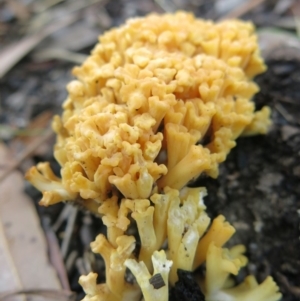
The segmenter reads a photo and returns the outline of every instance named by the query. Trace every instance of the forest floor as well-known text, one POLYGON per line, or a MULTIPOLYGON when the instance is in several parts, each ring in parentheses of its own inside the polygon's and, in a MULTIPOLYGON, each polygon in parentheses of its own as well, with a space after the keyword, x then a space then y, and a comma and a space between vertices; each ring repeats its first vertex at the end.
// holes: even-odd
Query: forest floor
MULTIPOLYGON (((272 110, 272 126, 268 135, 239 138, 237 144, 221 167, 218 179, 199 178, 196 184, 207 187, 208 195, 204 201, 212 218, 222 213, 237 230, 231 241, 232 244, 245 244, 250 264, 242 271, 241 277, 249 273, 255 275, 260 283, 268 275, 272 275, 278 284, 283 295, 283 301, 300 301, 300 100, 300 3, 296 1, 273 0, 251 1, 252 5, 242 0, 227 1, 227 7, 223 6, 224 1, 143 0, 69 1, 30 0, 26 1, 9 0, 0 2, 0 138, 14 156, 14 161, 0 167, 7 175, 17 169, 24 173, 29 166, 41 161, 49 161, 58 172, 59 168, 52 155, 55 138, 51 131, 47 129, 53 115, 61 113, 61 105, 66 97, 65 85, 72 79, 70 71, 74 65, 81 63, 97 41, 97 36, 113 26, 121 25, 128 18, 154 12, 174 11, 180 9, 191 11, 199 17, 216 20, 226 17, 239 17, 246 20, 252 20, 257 26, 262 49, 268 68, 266 72, 255 79, 261 89, 254 99, 257 109, 268 104, 272 110)), ((60 245, 66 275, 60 274, 60 280, 65 284, 62 288, 76 291, 78 300, 83 296, 78 281, 79 276, 91 270, 98 270, 102 281, 104 267, 101 259, 90 251, 89 244, 103 227, 101 221, 76 207, 61 205, 45 208, 37 206, 41 195, 24 180, 26 190, 36 206, 41 223, 48 238, 50 233, 56 233, 57 241, 51 243, 60 245)))

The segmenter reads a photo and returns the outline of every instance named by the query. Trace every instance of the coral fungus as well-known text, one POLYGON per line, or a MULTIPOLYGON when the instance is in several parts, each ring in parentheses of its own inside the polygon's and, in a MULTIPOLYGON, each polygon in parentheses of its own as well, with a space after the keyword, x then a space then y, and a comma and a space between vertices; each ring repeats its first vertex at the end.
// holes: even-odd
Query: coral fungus
POLYGON ((210 222, 202 199, 206 192, 205 188, 188 188, 187 183, 203 174, 214 178, 218 176, 219 167, 235 144, 235 140, 240 136, 266 133, 270 123, 268 107, 256 112, 251 98, 259 90, 252 78, 266 69, 260 56, 253 25, 249 22, 231 20, 218 23, 197 19, 191 14, 180 12, 175 14, 154 15, 129 20, 125 25, 106 32, 82 66, 74 68, 73 73, 77 78, 67 86, 68 97, 64 103, 62 116, 54 119, 53 128, 57 135, 54 154, 61 167, 61 179, 55 176, 47 163, 41 163, 27 172, 27 179, 44 194, 40 204, 47 206, 62 201, 80 201, 86 208, 101 215, 103 222, 107 227, 107 237, 100 233, 91 245, 93 252, 101 254, 106 264, 106 283, 97 284, 95 273, 80 277, 80 283, 86 293, 85 301, 129 300, 166 301, 184 281, 183 278, 202 266, 203 273, 197 278, 195 294, 201 299, 209 301, 241 301, 254 300, 275 301, 281 298, 276 285, 269 276, 260 286, 251 275, 241 284, 235 287, 230 275, 235 275, 247 263, 243 245, 224 250, 223 246, 236 230, 221 215, 210 222), (139 238, 140 250, 136 253, 136 238, 127 235, 127 230, 132 220, 136 223, 139 238), (127 281, 126 266, 136 278, 136 282, 127 281))
POLYGON ((100 234, 92 244, 92 250, 104 258, 106 265, 106 283, 96 285, 96 274, 92 273, 86 276, 81 276, 80 281, 87 295, 84 300, 89 301, 93 298, 100 300, 121 300, 140 301, 142 293, 145 301, 169 301, 169 286, 176 287, 180 271, 192 272, 205 262, 206 264, 205 274, 198 276, 198 282, 194 283, 204 295, 206 301, 219 301, 223 300, 238 301, 256 300, 261 301, 274 301, 279 300, 281 296, 276 285, 270 276, 259 286, 254 277, 248 276, 240 286, 235 286, 229 275, 237 275, 240 269, 247 264, 247 259, 243 254, 246 250, 242 244, 226 250, 223 246, 236 231, 221 215, 214 219, 210 226, 210 218, 206 215, 203 199, 206 190, 202 188, 185 188, 181 192, 177 190, 166 188, 163 194, 154 194, 151 198, 153 205, 147 199, 133 200, 123 199, 122 201, 129 209, 124 217, 122 208, 120 216, 127 218, 131 215, 137 222, 141 248, 138 258, 133 253, 135 241, 134 237, 123 235, 118 237, 116 247, 113 247, 115 241, 110 241, 100 234), (126 281, 125 267, 128 267, 135 277, 139 286, 126 281), (161 249, 166 239, 168 244, 167 250, 161 249), (158 279, 156 287, 151 281, 154 277, 158 279))
POLYGON ((62 117, 55 116, 53 124, 57 137, 54 154, 61 167, 61 180, 53 177, 46 167, 33 168, 26 177, 39 189, 45 193, 41 203, 46 206, 60 201, 73 200, 77 198, 90 199, 99 204, 108 198, 114 188, 125 197, 133 199, 150 197, 154 185, 162 188, 168 186, 179 190, 203 172, 213 177, 218 176, 218 165, 225 160, 228 153, 235 145, 235 139, 243 134, 266 133, 269 123, 269 109, 265 107, 256 113, 251 97, 258 91, 258 87, 250 78, 266 69, 260 56, 252 24, 239 21, 226 21, 216 24, 194 18, 191 14, 179 13, 174 15, 151 15, 145 18, 132 19, 124 26, 109 31, 100 37, 100 43, 96 45, 91 55, 80 67, 76 67, 73 72, 77 79, 71 82, 67 87, 69 95, 63 106, 64 110, 62 117))

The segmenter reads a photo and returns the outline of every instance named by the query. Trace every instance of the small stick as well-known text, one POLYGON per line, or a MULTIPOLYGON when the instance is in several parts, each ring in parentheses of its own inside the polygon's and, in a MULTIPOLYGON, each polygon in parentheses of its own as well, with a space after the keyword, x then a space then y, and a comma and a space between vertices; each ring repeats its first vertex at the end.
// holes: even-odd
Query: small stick
POLYGON ((90 252, 86 250, 85 252, 84 250, 83 259, 83 264, 87 273, 90 273, 92 270, 92 259, 93 259, 90 252))
POLYGON ((281 104, 277 103, 275 106, 275 109, 283 116, 285 120, 293 124, 297 123, 298 124, 300 123, 296 121, 295 121, 292 115, 289 114, 286 110, 281 104))
POLYGON ((290 285, 289 281, 288 281, 287 277, 282 274, 278 272, 277 271, 276 275, 280 282, 285 286, 288 291, 292 293, 295 297, 300 297, 300 289, 299 287, 290 285))
POLYGON ((83 263, 83 258, 79 257, 81 258, 77 258, 75 265, 76 263, 76 267, 80 274, 83 275, 87 274, 87 271, 85 270, 84 261, 83 263))
POLYGON ((66 263, 65 264, 67 272, 70 273, 78 256, 78 252, 75 250, 73 250, 70 254, 66 260, 66 263))
POLYGON ((50 220, 49 218, 45 218, 42 220, 46 237, 48 243, 49 255, 50 261, 54 267, 60 280, 63 289, 68 290, 70 290, 70 287, 65 267, 57 238, 50 225, 50 220))
POLYGON ((56 233, 62 224, 68 217, 71 213, 72 208, 69 206, 65 205, 63 209, 60 213, 58 217, 55 221, 52 227, 52 230, 56 233))
MULTIPOLYGON (((78 210, 76 207, 72 207, 69 218, 68 219, 67 224, 62 243, 61 248, 62 255, 64 259, 66 258, 70 243, 71 238, 73 231, 75 222, 77 215, 78 210)), ((66 206, 70 206, 72 205, 68 205, 66 206)))

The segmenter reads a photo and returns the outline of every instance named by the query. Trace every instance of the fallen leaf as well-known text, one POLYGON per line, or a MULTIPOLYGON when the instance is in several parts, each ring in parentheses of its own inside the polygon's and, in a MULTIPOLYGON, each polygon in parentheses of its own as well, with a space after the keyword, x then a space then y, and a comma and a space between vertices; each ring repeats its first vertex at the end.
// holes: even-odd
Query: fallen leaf
MULTIPOLYGON (((24 179, 21 173, 17 171, 12 171, 0 184, 0 189, 1 193, 0 200, 0 296, 4 293, 14 290, 16 291, 25 290, 48 289, 61 290, 61 286, 54 269, 49 263, 47 255, 47 244, 41 227, 39 218, 32 202, 28 196, 23 192, 24 179)), ((0 176, 3 171, 4 164, 13 160, 7 148, 4 144, 0 144, 0 176)))

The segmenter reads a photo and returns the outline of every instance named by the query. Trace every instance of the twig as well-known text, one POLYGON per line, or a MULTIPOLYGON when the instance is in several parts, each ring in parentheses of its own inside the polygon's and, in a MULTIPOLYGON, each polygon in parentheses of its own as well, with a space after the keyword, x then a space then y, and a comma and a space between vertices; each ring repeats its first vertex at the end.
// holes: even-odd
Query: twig
POLYGON ((34 53, 33 58, 37 61, 42 61, 52 59, 56 59, 71 62, 77 64, 81 64, 86 60, 87 56, 87 55, 82 54, 69 51, 64 49, 56 48, 51 48, 49 49, 41 50, 41 51, 34 53))
POLYGON ((24 160, 28 157, 41 145, 47 141, 54 136, 53 129, 49 128, 44 132, 43 136, 41 136, 35 140, 32 144, 28 145, 21 153, 18 157, 6 170, 2 171, 2 173, 0 176, 0 182, 1 182, 14 170, 21 164, 23 160, 24 160))
POLYGON ((240 6, 221 17, 220 20, 227 19, 238 18, 252 10, 267 0, 248 0, 247 2, 243 2, 240 6))
POLYGON ((67 205, 66 205, 60 213, 58 217, 52 227, 52 230, 56 233, 62 224, 68 217, 71 213, 72 207, 67 205))
POLYGON ((88 272, 86 273, 90 273, 92 270, 92 262, 91 262, 93 258, 92 259, 91 252, 86 250, 85 249, 83 256, 83 262, 85 269, 88 272))
POLYGON ((84 263, 83 258, 79 257, 78 259, 77 257, 75 264, 77 269, 79 273, 79 274, 83 275, 87 274, 87 271, 86 271, 84 263))
MULTIPOLYGON (((35 9, 36 14, 37 13, 43 13, 41 12, 46 11, 52 7, 64 1, 65 0, 52 0, 48 1, 44 1, 41 3, 37 3, 40 4, 41 4, 41 7, 37 6, 39 8, 35 9)), ((34 6, 36 7, 36 5, 34 6)))
POLYGON ((66 270, 63 260, 59 245, 57 238, 50 225, 50 220, 47 218, 42 219, 47 241, 48 243, 49 255, 50 261, 55 269, 59 278, 63 289, 68 290, 70 290, 70 287, 66 270))
POLYGON ((298 125, 299 123, 299 121, 295 121, 295 120, 292 115, 289 114, 286 110, 281 104, 277 103, 275 106, 275 109, 283 116, 285 120, 293 124, 297 123, 298 125))
POLYGON ((271 95, 272 97, 275 101, 287 103, 292 104, 296 106, 300 106, 300 103, 297 102, 297 100, 291 97, 284 95, 278 95, 275 93, 270 93, 270 97, 271 95))
POLYGON ((71 206, 72 208, 70 215, 68 219, 66 229, 64 235, 64 236, 61 247, 61 252, 64 259, 65 259, 68 251, 71 238, 73 231, 76 218, 78 210, 77 208, 70 205, 68 205, 66 206, 71 206))
POLYGON ((69 255, 67 259, 66 260, 65 267, 66 265, 66 271, 67 269, 68 273, 70 273, 78 256, 78 252, 75 250, 73 250, 69 255))
POLYGON ((286 289, 296 297, 299 298, 300 296, 300 287, 298 287, 290 285, 289 281, 288 281, 287 277, 282 274, 278 272, 276 274, 280 282, 284 285, 286 289))

